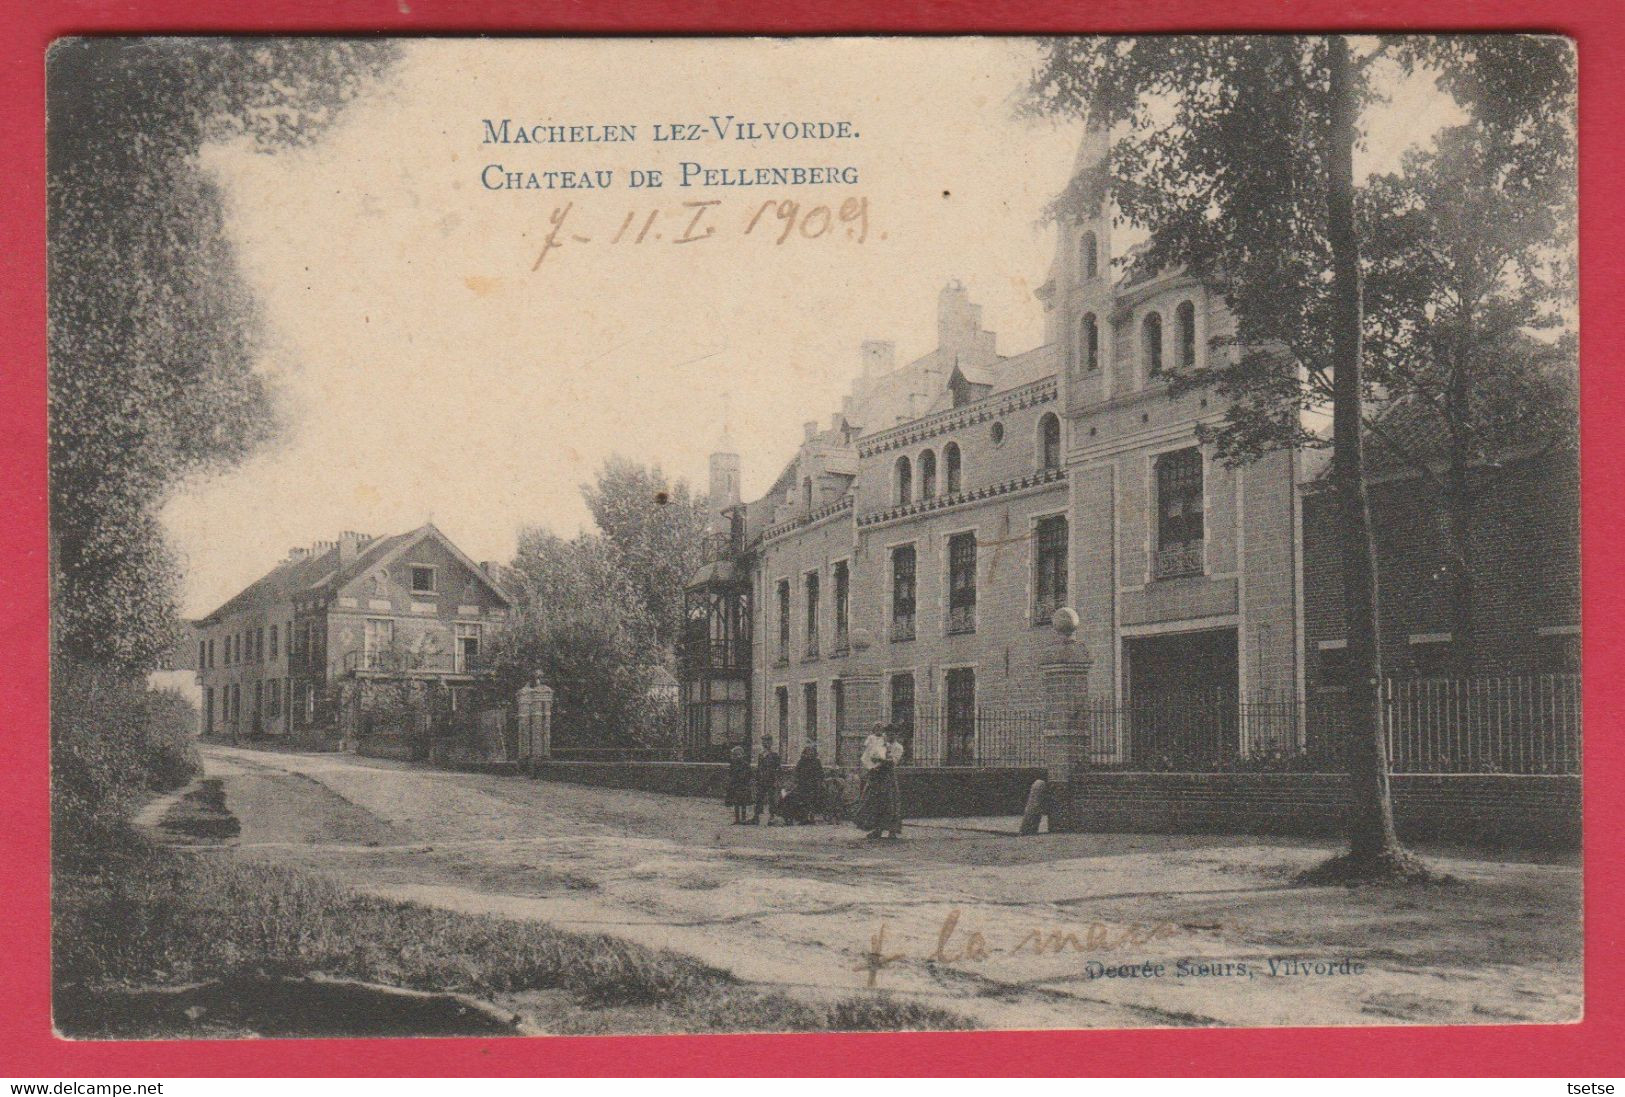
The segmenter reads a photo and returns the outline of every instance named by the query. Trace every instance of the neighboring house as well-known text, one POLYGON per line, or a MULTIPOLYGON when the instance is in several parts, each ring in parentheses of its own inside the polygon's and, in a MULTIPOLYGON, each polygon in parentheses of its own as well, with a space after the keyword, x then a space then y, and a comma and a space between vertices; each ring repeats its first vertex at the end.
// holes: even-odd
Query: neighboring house
MULTIPOLYGON (((387 695, 391 720, 417 719, 413 707, 455 709, 482 673, 480 653, 489 633, 505 619, 512 603, 493 577, 494 565, 475 564, 431 523, 406 533, 378 539, 347 531, 337 540, 294 549, 270 572, 193 625, 192 649, 202 693, 202 734, 228 738, 267 736, 313 743, 354 745, 371 730, 369 722, 387 695)), ((404 735, 422 728, 397 726, 389 733, 404 735)))
MULTIPOLYGON (((1062 227, 1050 277, 1037 294, 1045 309, 1046 344, 1012 357, 1002 356, 964 287, 952 282, 939 295, 936 349, 899 368, 890 342, 864 343, 860 377, 827 428, 808 422, 799 450, 763 499, 740 502, 738 457, 724 444, 712 458, 710 500, 716 556, 690 583, 682 666, 689 752, 714 754, 766 734, 790 758, 805 744, 860 738, 877 717, 901 726, 916 760, 955 764, 988 757, 1001 727, 1043 705, 1040 663, 1058 640, 1050 624, 1056 609, 1070 606, 1082 620, 1077 635, 1092 657, 1089 693, 1107 707, 1153 708, 1201 696, 1207 719, 1112 721, 1090 750, 1105 763, 1169 750, 1168 736, 1227 736, 1230 753, 1291 745, 1247 742, 1236 713, 1243 698, 1297 699, 1304 689, 1300 654, 1297 453, 1280 453, 1242 469, 1226 469, 1197 438, 1198 427, 1222 419, 1223 402, 1207 393, 1167 398, 1169 370, 1199 365, 1231 322, 1217 294, 1179 271, 1133 282, 1114 276, 1111 216, 1103 194, 1090 214, 1062 227)), ((1090 135, 1075 168, 1081 179, 1104 161, 1105 139, 1090 135)))
MULTIPOLYGON (((1378 553, 1382 659, 1385 676, 1406 678, 1471 675, 1578 673, 1581 629, 1579 463, 1572 439, 1507 438, 1491 462, 1477 462, 1472 469, 1471 651, 1456 633, 1448 515, 1439 485, 1425 478, 1415 462, 1427 463, 1437 478, 1444 475, 1444 438, 1436 418, 1402 404, 1383 416, 1384 433, 1401 441, 1409 462, 1375 437, 1367 443, 1368 493, 1378 553)), ((1324 472, 1304 484, 1305 621, 1312 690, 1341 688, 1346 671, 1340 524, 1329 480, 1324 472)))

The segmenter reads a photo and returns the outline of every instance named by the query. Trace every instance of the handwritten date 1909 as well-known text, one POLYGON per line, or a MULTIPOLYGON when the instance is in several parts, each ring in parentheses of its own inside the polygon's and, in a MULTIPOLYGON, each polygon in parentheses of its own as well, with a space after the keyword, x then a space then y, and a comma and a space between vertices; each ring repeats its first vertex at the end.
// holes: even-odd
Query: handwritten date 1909
POLYGON ((590 244, 596 242, 631 246, 659 243, 684 244, 707 241, 730 232, 743 236, 754 236, 780 246, 793 239, 838 239, 862 245, 870 236, 869 198, 855 195, 833 203, 807 204, 791 199, 770 199, 752 205, 744 217, 732 216, 722 200, 686 201, 678 206, 628 210, 609 233, 607 224, 601 230, 608 235, 597 235, 584 214, 576 213, 571 202, 555 208, 549 216, 548 233, 531 269, 539 271, 549 254, 571 244, 590 244))

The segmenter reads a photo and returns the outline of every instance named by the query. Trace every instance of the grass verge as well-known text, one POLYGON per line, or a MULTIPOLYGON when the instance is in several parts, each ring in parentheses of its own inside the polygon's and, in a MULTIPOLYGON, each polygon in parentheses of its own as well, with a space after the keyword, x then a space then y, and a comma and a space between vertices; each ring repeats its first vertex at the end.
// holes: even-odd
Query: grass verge
MULTIPOLYGON (((464 914, 355 894, 322 875, 236 860, 227 852, 184 852, 132 841, 93 860, 58 865, 54 885, 53 954, 57 988, 57 1026, 66 1037, 172 1038, 264 1034, 254 1023, 194 1018, 197 1027, 174 1031, 174 1020, 132 1011, 84 1011, 75 1006, 97 996, 250 976, 326 976, 421 990, 459 993, 497 1002, 528 1016, 533 1026, 549 1032, 761 1032, 956 1029, 971 1027, 968 1019, 948 1011, 882 995, 859 995, 831 1002, 808 1002, 754 986, 682 954, 645 948, 613 937, 567 932, 539 923, 464 914)), ((329 1023, 319 1031, 290 1031, 279 1017, 278 1035, 349 1036, 329 1023)))

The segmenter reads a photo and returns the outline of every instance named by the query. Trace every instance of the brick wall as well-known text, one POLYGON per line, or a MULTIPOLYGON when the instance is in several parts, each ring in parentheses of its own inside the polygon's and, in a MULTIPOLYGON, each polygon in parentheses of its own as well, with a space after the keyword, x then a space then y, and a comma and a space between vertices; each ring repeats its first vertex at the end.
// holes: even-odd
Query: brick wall
MULTIPOLYGON (((1091 773, 1071 783, 1052 814, 1051 829, 1104 833, 1223 833, 1305 837, 1339 837, 1346 833, 1347 779, 1337 774, 1196 774, 1190 773, 1091 773)), ((1578 848, 1581 828, 1581 785, 1578 776, 1396 775, 1391 778, 1396 824, 1403 840, 1420 842, 1578 848)))
MULTIPOLYGON (((1474 612, 1481 673, 1536 673, 1578 668, 1563 665, 1573 638, 1540 635, 1541 627, 1579 625, 1580 614, 1578 469, 1571 458, 1562 454, 1521 461, 1479 481, 1474 544, 1474 612)), ((1436 490, 1416 478, 1375 483, 1370 490, 1373 522, 1379 554, 1382 645, 1385 671, 1406 675, 1416 663, 1410 635, 1452 631, 1449 589, 1443 570, 1446 541, 1440 526, 1442 512, 1436 490)), ((1330 494, 1312 490, 1304 501, 1305 626, 1311 686, 1320 681, 1320 642, 1344 640, 1339 524, 1330 494)))

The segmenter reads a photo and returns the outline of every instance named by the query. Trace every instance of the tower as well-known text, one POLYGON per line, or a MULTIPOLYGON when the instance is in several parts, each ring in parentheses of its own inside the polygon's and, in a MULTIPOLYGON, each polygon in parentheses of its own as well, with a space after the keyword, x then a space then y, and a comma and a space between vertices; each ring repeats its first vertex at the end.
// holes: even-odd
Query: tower
POLYGON ((731 525, 730 511, 741 504, 741 460, 728 429, 726 396, 723 431, 709 459, 708 494, 708 532, 714 535, 729 533, 731 525))

